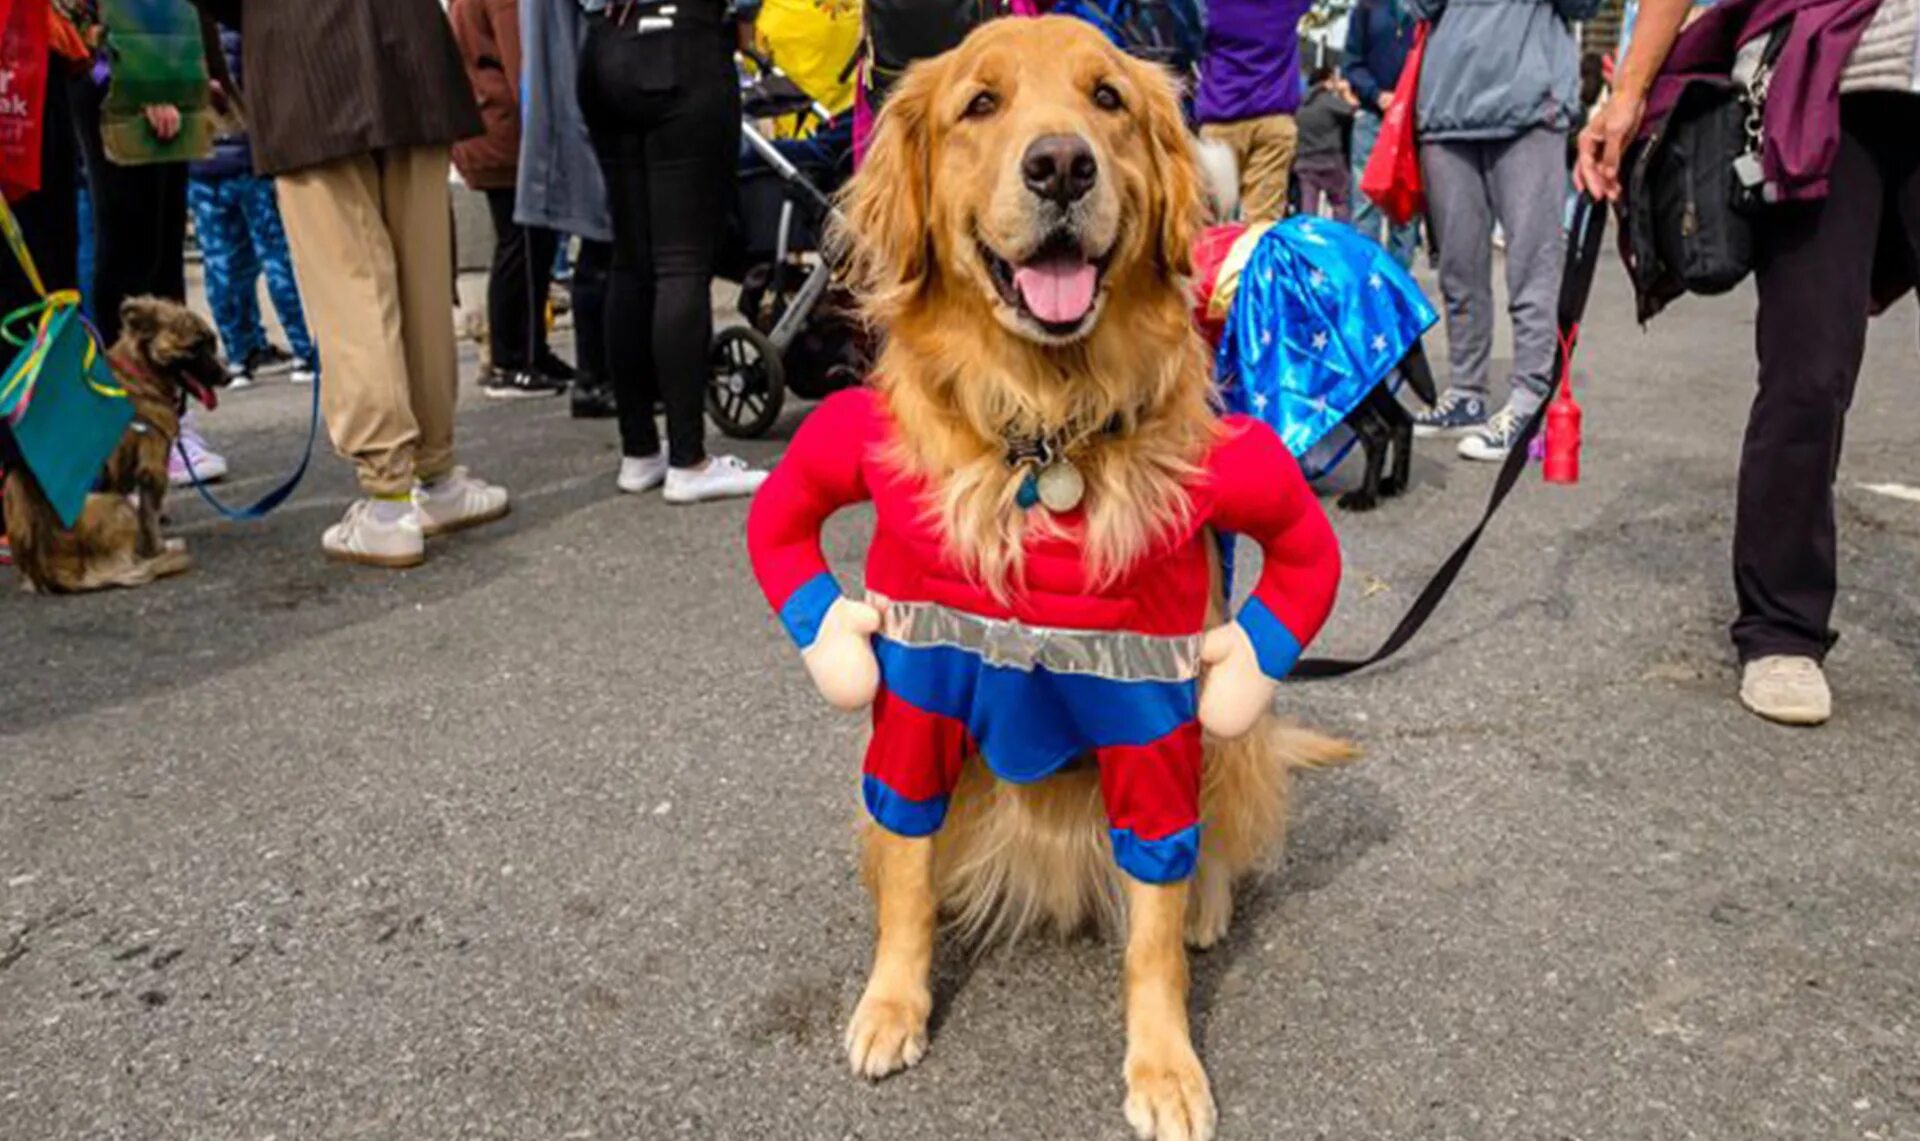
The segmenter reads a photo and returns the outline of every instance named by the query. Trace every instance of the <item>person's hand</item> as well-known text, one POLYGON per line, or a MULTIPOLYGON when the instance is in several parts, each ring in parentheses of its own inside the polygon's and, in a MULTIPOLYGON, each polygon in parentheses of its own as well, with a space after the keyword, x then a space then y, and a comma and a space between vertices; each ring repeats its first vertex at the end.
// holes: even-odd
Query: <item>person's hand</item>
POLYGON ((1384 90, 1378 94, 1377 101, 1380 112, 1384 115, 1392 106, 1395 100, 1395 92, 1384 90))
POLYGON ((866 603, 843 598, 835 601, 824 616, 814 641, 803 653, 802 658, 811 679, 825 700, 836 709, 854 711, 870 706, 878 693, 879 669, 870 639, 880 628, 881 616, 878 610, 866 603))
POLYGON ((1619 172, 1625 150, 1635 137, 1645 110, 1644 95, 1622 90, 1614 93, 1583 130, 1578 138, 1575 174, 1576 186, 1598 200, 1615 202, 1621 194, 1619 172))
POLYGON ((1271 708, 1279 684, 1262 672, 1252 640, 1238 621, 1211 630, 1202 642, 1201 660, 1208 668, 1200 689, 1198 718, 1203 729, 1217 738, 1231 740, 1247 734, 1271 708))
POLYGON ((227 113, 230 107, 230 101, 224 85, 219 80, 209 80, 209 101, 212 108, 217 112, 223 114, 227 113))
POLYGON ((151 131, 161 142, 168 142, 177 137, 181 129, 182 120, 179 108, 170 104, 147 105, 142 110, 151 131))

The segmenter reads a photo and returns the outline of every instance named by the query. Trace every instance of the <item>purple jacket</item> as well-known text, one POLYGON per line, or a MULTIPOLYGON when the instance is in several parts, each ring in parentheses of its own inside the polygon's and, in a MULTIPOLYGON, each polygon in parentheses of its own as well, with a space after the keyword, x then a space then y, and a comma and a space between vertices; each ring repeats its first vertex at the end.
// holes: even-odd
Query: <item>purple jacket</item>
POLYGON ((1650 93, 1643 134, 1664 120, 1685 84, 1700 78, 1727 78, 1741 47, 1787 21, 1788 36, 1777 58, 1764 113, 1762 158, 1769 198, 1778 201, 1818 200, 1828 193, 1828 175, 1838 151, 1840 135, 1839 78, 1879 4, 1877 0, 1721 0, 1681 34, 1650 93))
POLYGON ((1207 6, 1207 25, 1200 83, 1196 99, 1196 116, 1201 123, 1223 123, 1293 112, 1300 104, 1303 87, 1298 58, 1298 23, 1313 0, 1212 0, 1207 6))

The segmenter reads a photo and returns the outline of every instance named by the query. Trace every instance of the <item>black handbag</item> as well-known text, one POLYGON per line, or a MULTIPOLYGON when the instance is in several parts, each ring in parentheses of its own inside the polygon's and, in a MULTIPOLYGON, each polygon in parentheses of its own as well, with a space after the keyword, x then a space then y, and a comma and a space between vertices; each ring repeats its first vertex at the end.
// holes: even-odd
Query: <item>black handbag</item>
POLYGON ((1718 295, 1737 287, 1753 270, 1754 218, 1764 206, 1760 160, 1760 119, 1772 63, 1781 43, 1778 36, 1767 46, 1753 80, 1743 84, 1730 79, 1698 79, 1684 87, 1665 122, 1627 153, 1628 178, 1623 236, 1628 267, 1639 299, 1639 317, 1643 324, 1681 294, 1718 295))

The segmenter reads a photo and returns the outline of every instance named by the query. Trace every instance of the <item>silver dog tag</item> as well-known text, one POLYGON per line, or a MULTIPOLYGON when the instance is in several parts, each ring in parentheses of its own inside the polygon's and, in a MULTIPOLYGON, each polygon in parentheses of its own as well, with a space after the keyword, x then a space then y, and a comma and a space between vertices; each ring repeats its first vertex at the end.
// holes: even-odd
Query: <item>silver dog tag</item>
POLYGON ((1071 511, 1080 504, 1085 492, 1084 478, 1073 464, 1064 460, 1059 460, 1042 469, 1037 477, 1037 489, 1040 502, 1052 513, 1061 514, 1071 511))
POLYGON ((1733 163, 1733 171, 1740 185, 1747 190, 1753 190, 1763 185, 1765 178, 1763 166, 1759 154, 1748 152, 1739 156, 1733 163))

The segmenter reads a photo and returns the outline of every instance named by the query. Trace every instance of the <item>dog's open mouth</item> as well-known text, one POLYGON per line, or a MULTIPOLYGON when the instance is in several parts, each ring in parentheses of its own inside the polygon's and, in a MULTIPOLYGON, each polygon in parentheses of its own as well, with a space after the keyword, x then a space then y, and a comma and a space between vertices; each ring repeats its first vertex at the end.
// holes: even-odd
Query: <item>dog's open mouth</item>
POLYGON ((207 410, 211 413, 218 405, 218 396, 214 388, 189 375, 183 375, 180 380, 186 391, 207 410))
POLYGON ((1051 336, 1069 336, 1082 330, 1094 313, 1108 258, 1088 256, 1077 239, 1066 233, 1057 233, 1046 240, 1029 258, 1017 263, 1000 256, 982 240, 978 247, 1002 301, 1051 336))

